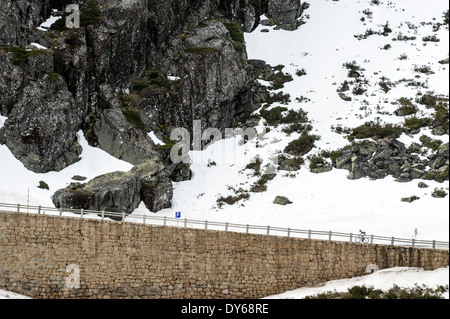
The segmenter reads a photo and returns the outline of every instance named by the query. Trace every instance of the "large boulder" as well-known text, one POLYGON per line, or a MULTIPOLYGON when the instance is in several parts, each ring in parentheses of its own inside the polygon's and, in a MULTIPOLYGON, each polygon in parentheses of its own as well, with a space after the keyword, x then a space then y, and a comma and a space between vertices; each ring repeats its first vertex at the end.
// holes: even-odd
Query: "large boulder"
POLYGON ((53 202, 57 208, 80 209, 99 211, 104 210, 108 212, 113 212, 131 214, 139 205, 141 201, 140 194, 141 184, 139 178, 133 174, 125 172, 113 172, 115 173, 106 174, 98 177, 86 184, 80 184, 78 188, 70 186, 66 189, 58 190, 53 197, 53 202))
POLYGON ((301 16, 302 10, 302 6, 300 0, 268 0, 268 8, 267 12, 268 16, 274 20, 275 24, 286 30, 295 30, 297 27, 297 19, 301 16))
POLYGON ((272 203, 279 205, 284 206, 292 204, 293 202, 288 199, 287 197, 283 196, 277 196, 274 200, 274 202, 272 203))
POLYGON ((67 187, 56 192, 53 197, 53 202, 57 208, 78 209, 112 212, 116 212, 127 215, 131 214, 139 205, 143 201, 147 208, 154 213, 166 208, 170 208, 173 195, 173 187, 170 179, 173 169, 171 165, 166 167, 157 159, 154 158, 133 167, 129 172, 116 172, 100 176, 85 184, 77 183, 72 183, 67 187))

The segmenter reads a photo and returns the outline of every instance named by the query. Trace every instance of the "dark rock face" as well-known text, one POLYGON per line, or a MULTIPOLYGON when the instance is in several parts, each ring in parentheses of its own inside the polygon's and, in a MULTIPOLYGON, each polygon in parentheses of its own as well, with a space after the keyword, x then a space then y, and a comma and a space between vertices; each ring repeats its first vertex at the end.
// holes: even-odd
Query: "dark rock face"
POLYGON ((26 1, 28 0, 19 0, 15 1, 0 1, 0 44, 9 46, 16 45, 27 45, 30 39, 29 39, 26 31, 31 30, 34 26, 38 25, 42 19, 42 17, 46 15, 48 8, 46 1, 42 0, 26 1))
POLYGON ((8 119, 0 132, 0 143, 5 144, 18 159, 29 169, 38 173, 44 173, 52 170, 59 171, 78 161, 80 155, 82 151, 81 147, 77 142, 76 134, 83 117, 83 110, 75 106, 73 97, 70 93, 64 80, 59 76, 50 77, 47 73, 52 71, 53 63, 52 57, 46 53, 40 56, 31 57, 26 65, 30 71, 12 65, 8 59, 9 55, 0 56, 0 68, 4 70, 11 70, 10 74, 4 76, 0 84, 0 91, 6 91, 10 93, 3 95, 7 99, 14 102, 14 106, 8 115, 8 119), (9 83, 15 90, 8 90, 9 83))

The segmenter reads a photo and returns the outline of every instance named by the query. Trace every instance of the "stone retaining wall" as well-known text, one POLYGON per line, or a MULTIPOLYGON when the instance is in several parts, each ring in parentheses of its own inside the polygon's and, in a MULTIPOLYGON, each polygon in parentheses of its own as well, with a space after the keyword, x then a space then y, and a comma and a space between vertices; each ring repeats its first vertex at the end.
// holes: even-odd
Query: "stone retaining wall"
POLYGON ((422 249, 381 245, 363 245, 345 242, 325 241, 206 230, 189 229, 107 221, 16 213, 0 213, 0 288, 36 298, 205 298, 259 298, 326 281, 364 275, 368 269, 379 267, 381 269, 399 266, 420 267, 430 270, 449 266, 449 252, 445 250, 422 249))

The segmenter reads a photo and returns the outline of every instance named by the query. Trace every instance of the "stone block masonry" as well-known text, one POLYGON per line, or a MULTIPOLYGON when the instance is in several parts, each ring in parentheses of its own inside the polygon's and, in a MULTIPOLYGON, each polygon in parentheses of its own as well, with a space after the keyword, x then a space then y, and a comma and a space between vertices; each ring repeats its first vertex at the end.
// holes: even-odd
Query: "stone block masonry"
POLYGON ((193 298, 197 299, 212 298, 259 298, 327 281, 363 275, 375 265, 381 269, 399 266, 420 267, 431 270, 449 265, 449 252, 445 250, 422 249, 382 245, 364 245, 346 242, 324 241, 207 230, 178 228, 86 219, 16 213, 0 213, 0 288, 36 298, 152 298, 174 299, 193 298))

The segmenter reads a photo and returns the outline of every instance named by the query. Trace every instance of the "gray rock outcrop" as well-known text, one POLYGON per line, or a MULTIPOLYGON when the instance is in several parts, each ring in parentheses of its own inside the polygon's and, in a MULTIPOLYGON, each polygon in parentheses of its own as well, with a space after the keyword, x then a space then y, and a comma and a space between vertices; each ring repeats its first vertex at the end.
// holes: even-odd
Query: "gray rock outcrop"
POLYGON ((417 179, 433 179, 441 182, 448 179, 449 160, 448 155, 448 143, 441 145, 436 153, 432 153, 426 158, 422 158, 419 154, 421 148, 414 145, 408 148, 402 143, 395 139, 377 141, 375 142, 363 142, 343 150, 340 156, 335 159, 334 166, 338 169, 345 169, 350 172, 349 179, 359 179, 365 177, 369 177, 375 179, 382 179, 389 175, 393 176, 398 182, 407 182, 417 179))
POLYGON ((81 209, 99 211, 104 210, 108 212, 131 214, 139 205, 141 201, 140 194, 141 184, 139 178, 133 174, 125 172, 117 172, 113 173, 107 174, 98 177, 86 184, 81 184, 76 187, 70 186, 66 189, 58 190, 53 197, 53 202, 57 208, 81 209))

